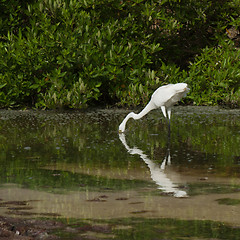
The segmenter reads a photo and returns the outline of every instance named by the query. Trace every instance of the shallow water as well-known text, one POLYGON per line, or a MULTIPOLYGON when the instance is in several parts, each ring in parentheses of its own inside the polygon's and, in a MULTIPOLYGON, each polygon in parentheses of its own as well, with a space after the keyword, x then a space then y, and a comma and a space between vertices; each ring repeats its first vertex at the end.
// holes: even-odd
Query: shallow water
POLYGON ((205 238, 226 239, 240 239, 240 110, 230 110, 213 107, 180 107, 174 107, 171 125, 171 133, 169 137, 167 124, 160 111, 153 111, 139 121, 129 120, 125 134, 118 134, 118 126, 128 112, 121 110, 93 110, 85 112, 19 111, 0 110, 0 161, 1 165, 0 176, 0 214, 16 217, 53 217, 64 219, 76 219, 96 222, 105 220, 104 224, 114 224, 115 228, 106 235, 96 235, 100 233, 88 231, 80 234, 82 238, 139 239, 155 239, 155 234, 170 239, 178 239, 177 237, 188 237, 187 239, 205 238), (192 225, 194 220, 195 229, 187 232, 172 231, 186 224, 192 225), (202 235, 203 232, 213 225, 215 230, 209 235, 202 235), (172 227, 155 230, 152 226, 164 225, 172 227), (225 236, 221 230, 225 223, 228 228, 225 236), (144 238, 139 232, 146 225, 144 238))

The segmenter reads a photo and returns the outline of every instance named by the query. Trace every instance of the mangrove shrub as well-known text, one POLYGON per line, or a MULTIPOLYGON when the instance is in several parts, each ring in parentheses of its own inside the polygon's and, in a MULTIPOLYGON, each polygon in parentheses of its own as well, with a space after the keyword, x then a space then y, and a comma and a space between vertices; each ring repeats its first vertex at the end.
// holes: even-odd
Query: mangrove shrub
POLYGON ((228 103, 239 105, 239 50, 237 46, 240 5, 238 0, 225 1, 195 0, 188 1, 182 0, 147 1, 143 0, 118 1, 112 0, 42 0, 38 1, 2 0, 0 6, 0 108, 19 107, 56 108, 80 108, 95 104, 139 105, 148 101, 151 94, 156 88, 163 84, 180 82, 188 82, 192 90, 185 101, 196 104, 211 104, 228 103), (236 32, 236 36, 230 40, 226 32, 229 28, 236 32))

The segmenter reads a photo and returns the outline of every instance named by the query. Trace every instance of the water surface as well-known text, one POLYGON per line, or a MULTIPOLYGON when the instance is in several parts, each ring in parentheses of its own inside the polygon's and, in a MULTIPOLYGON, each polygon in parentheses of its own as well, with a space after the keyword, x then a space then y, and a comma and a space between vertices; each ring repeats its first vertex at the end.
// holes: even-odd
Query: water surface
MULTIPOLYGON (((118 220, 125 226, 122 231, 126 232, 136 226, 136 219, 149 227, 146 239, 154 239, 154 233, 151 234, 149 221, 164 219, 172 226, 179 226, 185 221, 198 221, 199 226, 204 223, 206 229, 214 223, 225 224, 231 229, 232 239, 239 239, 240 213, 240 110, 232 110, 213 107, 174 107, 171 125, 171 134, 169 138, 167 124, 160 111, 153 111, 139 121, 129 120, 125 134, 118 134, 118 126, 129 111, 119 110, 90 110, 85 112, 19 111, 4 110, 0 111, 0 159, 1 166, 0 175, 0 215, 6 215, 16 217, 54 217, 64 219, 76 219, 96 221, 103 220, 111 222, 118 220), (127 227, 123 224, 127 220, 127 227), (169 219, 176 222, 169 223, 169 219)), ((221 234, 216 235, 217 230, 213 235, 221 240, 221 234)), ((174 234, 170 234, 168 239, 176 239, 174 234)), ((144 239, 135 235, 135 239, 144 239)), ((115 238, 116 234, 107 237, 115 238)), ((166 236, 166 228, 163 235, 166 236)))

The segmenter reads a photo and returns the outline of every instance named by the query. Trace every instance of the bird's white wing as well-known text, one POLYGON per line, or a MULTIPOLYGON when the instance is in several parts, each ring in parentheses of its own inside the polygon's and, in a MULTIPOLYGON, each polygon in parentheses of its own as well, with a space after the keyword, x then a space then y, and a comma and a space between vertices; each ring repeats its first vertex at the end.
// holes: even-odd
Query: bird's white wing
POLYGON ((159 107, 164 106, 167 108, 169 108, 179 101, 180 99, 184 97, 189 90, 187 87, 187 84, 183 83, 179 83, 175 84, 171 84, 160 87, 153 93, 151 101, 156 105, 154 106, 159 107))
POLYGON ((163 86, 158 88, 153 94, 151 99, 156 106, 159 107, 167 105, 167 104, 172 97, 174 96, 175 92, 173 88, 173 84, 168 84, 170 85, 163 86))

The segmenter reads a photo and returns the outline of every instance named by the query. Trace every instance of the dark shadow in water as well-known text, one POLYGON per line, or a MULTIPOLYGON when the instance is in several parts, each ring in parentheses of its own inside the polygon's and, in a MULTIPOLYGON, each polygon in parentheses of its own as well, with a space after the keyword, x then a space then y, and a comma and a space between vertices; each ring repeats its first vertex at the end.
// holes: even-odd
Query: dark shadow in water
POLYGON ((184 197, 188 197, 187 193, 184 191, 179 189, 179 186, 172 181, 167 175, 165 172, 166 167, 171 165, 170 146, 170 134, 169 136, 168 147, 166 155, 163 161, 160 166, 150 159, 148 157, 141 149, 134 147, 135 148, 130 148, 127 143, 126 141, 125 134, 120 132, 119 137, 119 138, 122 143, 126 149, 130 154, 134 155, 136 154, 140 156, 147 165, 149 167, 151 175, 152 180, 158 185, 158 189, 159 189, 168 194, 173 194, 174 197, 180 198, 184 197))

